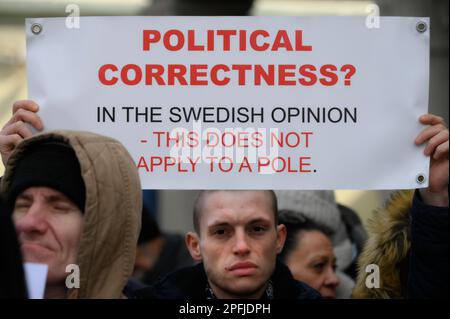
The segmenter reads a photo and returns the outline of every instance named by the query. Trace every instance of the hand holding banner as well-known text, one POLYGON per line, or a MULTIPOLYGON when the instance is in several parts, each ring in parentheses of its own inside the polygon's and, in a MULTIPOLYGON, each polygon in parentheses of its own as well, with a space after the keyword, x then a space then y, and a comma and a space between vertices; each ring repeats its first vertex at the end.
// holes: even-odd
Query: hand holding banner
POLYGON ((144 188, 163 189, 338 189, 382 189, 426 187, 429 161, 413 141, 422 128, 417 118, 428 111, 429 31, 416 29, 417 22, 429 24, 428 18, 380 18, 380 28, 368 29, 362 17, 259 18, 255 17, 130 17, 81 17, 80 29, 66 29, 63 18, 27 19, 28 76, 30 97, 42 106, 41 115, 47 129, 71 129, 92 131, 114 137, 124 143, 136 161, 144 188), (33 26, 40 30, 33 33, 33 26))

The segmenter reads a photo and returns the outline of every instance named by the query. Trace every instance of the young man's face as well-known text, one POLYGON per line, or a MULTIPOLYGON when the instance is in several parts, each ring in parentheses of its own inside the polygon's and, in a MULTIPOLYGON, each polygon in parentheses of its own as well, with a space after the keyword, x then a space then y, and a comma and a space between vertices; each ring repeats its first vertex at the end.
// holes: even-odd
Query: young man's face
POLYGON ((45 263, 49 266, 47 282, 49 284, 59 283, 65 280, 67 275, 65 271, 68 264, 74 264, 76 260, 83 221, 83 215, 79 208, 69 199, 61 193, 53 189, 46 187, 30 187, 21 193, 16 199, 13 214, 13 218, 18 235, 24 261, 29 262, 45 263))
POLYGON ((285 237, 285 227, 275 225, 275 221, 270 194, 265 191, 217 191, 206 195, 202 204, 198 250, 199 256, 203 261, 206 273, 213 290, 219 298, 258 298, 262 295, 275 268, 277 254, 281 251, 285 237))

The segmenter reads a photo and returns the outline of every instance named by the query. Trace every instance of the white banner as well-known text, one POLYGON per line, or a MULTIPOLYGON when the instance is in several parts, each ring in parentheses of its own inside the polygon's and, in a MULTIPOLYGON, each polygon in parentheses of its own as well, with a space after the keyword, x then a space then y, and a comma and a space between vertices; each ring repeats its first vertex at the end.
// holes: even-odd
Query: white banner
POLYGON ((65 18, 26 19, 29 97, 39 103, 46 130, 65 129, 92 131, 118 139, 127 147, 136 162, 144 189, 389 189, 427 187, 429 161, 413 141, 423 127, 417 120, 421 114, 427 113, 429 72, 429 19, 382 17, 378 26, 368 25, 363 17, 82 17, 78 26, 67 23, 65 18))

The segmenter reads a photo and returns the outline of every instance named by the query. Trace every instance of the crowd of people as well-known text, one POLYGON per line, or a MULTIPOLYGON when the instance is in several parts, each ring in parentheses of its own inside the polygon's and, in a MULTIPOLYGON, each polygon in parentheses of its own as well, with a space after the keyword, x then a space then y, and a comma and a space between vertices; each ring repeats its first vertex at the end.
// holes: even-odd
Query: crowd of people
POLYGON ((416 145, 425 145, 424 154, 430 157, 429 187, 415 190, 398 192, 373 216, 367 235, 356 214, 346 207, 337 204, 331 192, 252 190, 201 190, 192 210, 194 230, 183 236, 164 233, 142 205, 142 192, 136 165, 123 145, 114 139, 88 132, 56 131, 33 134, 30 126, 40 132, 45 126, 38 113, 39 107, 34 101, 17 101, 13 107, 13 115, 0 132, 0 150, 5 168, 0 187, 1 197, 0 249, 2 273, 7 275, 0 287, 0 298, 27 298, 22 262, 34 262, 49 265, 44 298, 74 298, 237 299, 401 298, 448 298, 448 221, 449 133, 443 119, 431 114, 422 115, 418 120, 426 127, 415 139, 416 145), (67 265, 79 266, 80 287, 67 287, 67 265), (377 265, 379 269, 379 286, 367 286, 367 265, 377 265))

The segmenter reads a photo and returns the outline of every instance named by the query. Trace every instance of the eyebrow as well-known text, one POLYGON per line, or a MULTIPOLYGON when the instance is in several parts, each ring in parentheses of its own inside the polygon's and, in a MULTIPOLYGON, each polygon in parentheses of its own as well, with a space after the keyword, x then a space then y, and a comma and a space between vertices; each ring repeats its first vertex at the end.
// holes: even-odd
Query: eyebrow
POLYGON ((22 193, 18 195, 16 200, 32 200, 32 196, 30 194, 22 193))
MULTIPOLYGON (((328 256, 321 253, 320 253, 313 255, 313 257, 311 259, 312 262, 316 262, 320 260, 321 261, 326 260, 327 262, 330 261, 330 258, 328 256)), ((333 264, 335 264, 337 262, 337 258, 335 257, 331 260, 333 264)))
POLYGON ((260 218, 256 218, 258 219, 255 219, 249 222, 248 224, 263 223, 271 224, 270 223, 272 222, 268 219, 260 218))
POLYGON ((218 221, 220 222, 214 222, 213 224, 209 225, 208 224, 208 229, 219 227, 228 226, 232 225, 231 224, 226 222, 222 222, 218 221))
MULTIPOLYGON (((59 202, 61 201, 66 202, 71 205, 73 205, 73 204, 69 198, 62 194, 52 194, 54 195, 46 196, 45 197, 46 201, 51 202, 49 203, 59 202)), ((31 201, 33 200, 33 196, 30 194, 26 193, 22 193, 17 196, 17 200, 22 200, 31 201)))
MULTIPOLYGON (((218 220, 220 221, 217 221, 208 226, 208 228, 218 227, 223 226, 228 226, 232 225, 231 223, 218 220)), ((252 220, 245 224, 248 225, 254 224, 258 223, 261 223, 270 224, 270 220, 262 218, 259 218, 252 220)))

